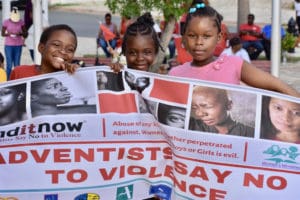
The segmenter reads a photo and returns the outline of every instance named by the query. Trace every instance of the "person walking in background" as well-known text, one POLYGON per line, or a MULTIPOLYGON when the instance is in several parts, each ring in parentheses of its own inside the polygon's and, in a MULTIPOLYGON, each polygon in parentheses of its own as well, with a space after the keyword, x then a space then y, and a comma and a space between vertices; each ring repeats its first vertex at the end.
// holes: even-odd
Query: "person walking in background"
POLYGON ((100 24, 97 41, 99 47, 100 46, 102 48, 107 58, 111 57, 112 56, 109 51, 108 49, 109 47, 113 49, 115 49, 117 45, 117 41, 119 37, 120 38, 119 32, 116 24, 111 21, 112 20, 112 16, 110 13, 106 13, 105 16, 105 22, 100 24))
POLYGON ((264 49, 262 43, 262 36, 261 29, 258 25, 254 24, 255 17, 254 14, 248 14, 248 22, 240 25, 239 30, 239 35, 241 39, 243 44, 243 48, 246 49, 249 55, 251 60, 256 60, 260 54, 264 49))
MULTIPOLYGON (((262 30, 262 40, 263 38, 262 42, 266 56, 266 57, 269 61, 271 58, 271 41, 272 29, 272 25, 270 24, 268 24, 264 26, 262 30)), ((281 39, 283 39, 285 37, 286 33, 283 27, 281 25, 281 39)))
POLYGON ((243 48, 242 49, 242 44, 241 40, 237 35, 229 40, 229 44, 230 46, 223 51, 222 54, 231 55, 239 56, 241 58, 250 63, 251 62, 247 51, 243 48))
POLYGON ((28 33, 27 32, 24 22, 21 18, 20 20, 20 15, 17 7, 13 7, 9 19, 5 19, 3 22, 2 29, 1 33, 4 38, 5 36, 4 47, 5 54, 6 60, 6 71, 7 77, 10 77, 10 75, 12 68, 20 65, 21 56, 22 52, 22 47, 24 43, 24 38, 26 38, 28 33))

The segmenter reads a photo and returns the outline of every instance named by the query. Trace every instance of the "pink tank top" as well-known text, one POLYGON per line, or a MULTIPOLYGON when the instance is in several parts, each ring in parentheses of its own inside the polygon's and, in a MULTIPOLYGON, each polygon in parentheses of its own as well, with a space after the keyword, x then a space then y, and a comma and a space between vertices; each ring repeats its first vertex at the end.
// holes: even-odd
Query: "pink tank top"
POLYGON ((202 80, 218 82, 238 85, 240 84, 241 76, 241 72, 243 61, 242 59, 236 56, 232 56, 222 55, 215 61, 204 66, 199 67, 191 65, 191 62, 183 63, 185 64, 174 67, 169 71, 169 75, 171 75, 181 77, 198 79, 202 80))

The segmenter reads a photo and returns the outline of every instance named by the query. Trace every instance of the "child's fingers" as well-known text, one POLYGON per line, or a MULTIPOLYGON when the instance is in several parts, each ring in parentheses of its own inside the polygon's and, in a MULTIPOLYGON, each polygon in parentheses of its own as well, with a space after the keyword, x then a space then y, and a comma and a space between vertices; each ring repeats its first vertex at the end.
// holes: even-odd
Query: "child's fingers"
POLYGON ((81 67, 77 64, 75 63, 64 63, 63 68, 65 71, 71 74, 73 74, 77 69, 77 68, 81 67))
POLYGON ((113 72, 118 73, 123 69, 123 65, 122 65, 119 63, 112 63, 108 65, 110 66, 110 67, 113 72))
POLYGON ((113 66, 113 68, 112 68, 114 72, 118 73, 119 72, 123 69, 123 65, 122 65, 119 63, 114 63, 113 66))

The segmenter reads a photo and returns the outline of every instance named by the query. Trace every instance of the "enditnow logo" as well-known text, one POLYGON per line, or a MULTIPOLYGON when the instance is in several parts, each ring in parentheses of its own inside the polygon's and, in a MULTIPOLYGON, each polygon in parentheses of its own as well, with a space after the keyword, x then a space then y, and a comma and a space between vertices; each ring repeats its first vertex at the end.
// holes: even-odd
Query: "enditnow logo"
POLYGON ((266 160, 274 162, 276 164, 300 164, 296 162, 296 159, 300 154, 298 151, 298 148, 294 146, 292 146, 288 148, 282 148, 278 145, 273 145, 267 149, 264 152, 263 150, 263 154, 266 154, 270 156, 269 158, 265 159, 266 160))
POLYGON ((71 133, 76 132, 80 132, 82 128, 84 122, 82 121, 80 122, 66 122, 46 123, 48 122, 36 124, 28 124, 13 128, 13 129, 4 130, 0 130, 0 139, 2 138, 6 138, 20 136, 28 134, 49 133, 55 132, 56 133, 62 133, 67 132, 71 133))

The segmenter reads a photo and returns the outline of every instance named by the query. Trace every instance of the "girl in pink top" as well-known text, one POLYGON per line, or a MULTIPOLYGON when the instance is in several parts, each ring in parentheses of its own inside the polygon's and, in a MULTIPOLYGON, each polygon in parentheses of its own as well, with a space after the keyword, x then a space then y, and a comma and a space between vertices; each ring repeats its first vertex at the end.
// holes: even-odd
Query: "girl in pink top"
POLYGON ((183 77, 194 78, 204 80, 235 84, 240 84, 241 81, 251 86, 264 89, 271 90, 291 95, 300 97, 300 94, 294 89, 270 74, 258 69, 254 66, 238 57, 225 55, 218 58, 214 57, 213 54, 217 44, 221 38, 221 15, 211 7, 206 5, 200 0, 194 0, 188 14, 187 13, 186 23, 183 30, 182 42, 186 49, 191 55, 193 58, 192 62, 188 62, 177 67, 172 68, 169 73, 171 75, 183 77))

